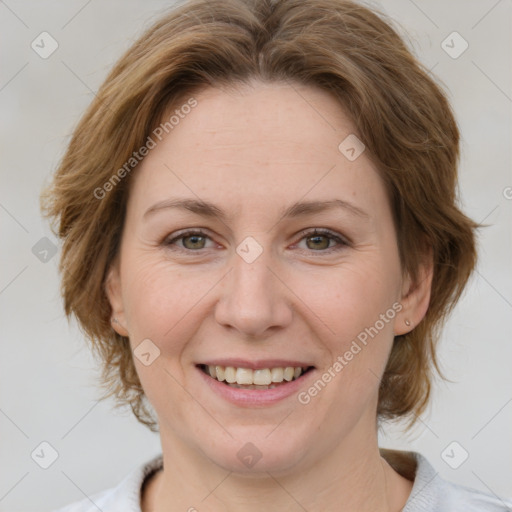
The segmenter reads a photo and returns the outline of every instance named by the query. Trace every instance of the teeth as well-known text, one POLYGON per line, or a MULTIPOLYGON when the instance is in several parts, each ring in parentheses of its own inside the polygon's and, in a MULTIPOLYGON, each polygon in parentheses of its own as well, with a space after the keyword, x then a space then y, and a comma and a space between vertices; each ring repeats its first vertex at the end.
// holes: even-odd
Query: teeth
MULTIPOLYGON (((224 367, 220 366, 216 366, 215 369, 216 375, 217 380, 221 381, 221 382, 225 380, 225 371, 224 367)), ((210 369, 210 375, 214 377, 216 377, 212 373, 210 369)), ((211 367, 212 366, 208 367, 211 368, 211 367)))
POLYGON ((272 389, 276 387, 278 387, 274 384, 268 385, 239 385, 235 383, 233 384, 229 384, 230 387, 241 389, 259 389, 257 390, 272 389))
POLYGON ((250 369, 241 368, 237 368, 236 373, 236 381, 240 386, 241 384, 252 385, 253 383, 253 371, 250 369))
POLYGON ((225 370, 225 378, 226 382, 231 383, 237 382, 236 381, 236 372, 235 368, 231 367, 226 367, 225 370))
POLYGON ((291 381, 294 377, 294 368, 292 367, 286 367, 284 370, 284 380, 289 381, 291 381))
POLYGON ((253 383, 257 385, 265 385, 267 386, 271 384, 272 380, 271 375, 271 371, 268 369, 261 369, 257 370, 253 370, 253 383))
POLYGON ((246 389, 262 389, 273 388, 275 383, 289 382, 301 376, 305 369, 301 367, 285 367, 269 368, 254 370, 246 368, 225 367, 221 366, 208 365, 204 368, 206 373, 217 380, 221 382, 225 381, 235 387, 243 387, 246 389))
POLYGON ((271 378, 272 382, 274 382, 278 383, 283 381, 284 379, 284 372, 283 368, 273 368, 271 371, 271 378))

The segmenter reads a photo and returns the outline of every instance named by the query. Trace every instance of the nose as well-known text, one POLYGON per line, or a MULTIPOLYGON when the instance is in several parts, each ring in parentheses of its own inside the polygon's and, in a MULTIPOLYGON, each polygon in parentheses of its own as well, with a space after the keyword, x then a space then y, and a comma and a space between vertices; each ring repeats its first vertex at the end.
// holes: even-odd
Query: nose
POLYGON ((221 295, 215 310, 215 319, 220 325, 234 329, 245 337, 264 337, 280 328, 284 328, 292 322, 292 310, 290 298, 287 287, 283 283, 283 276, 278 276, 279 272, 271 267, 276 267, 269 252, 265 250, 255 261, 248 263, 235 252, 233 259, 233 268, 223 281, 221 295))

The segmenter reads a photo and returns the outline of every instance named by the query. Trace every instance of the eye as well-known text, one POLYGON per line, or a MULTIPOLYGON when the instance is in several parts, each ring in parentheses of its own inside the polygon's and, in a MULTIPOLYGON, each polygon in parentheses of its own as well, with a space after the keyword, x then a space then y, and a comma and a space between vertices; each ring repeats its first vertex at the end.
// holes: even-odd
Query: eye
POLYGON ((171 246, 176 245, 178 249, 194 251, 207 248, 206 245, 206 241, 210 239, 207 234, 199 230, 195 230, 193 231, 186 231, 179 234, 171 239, 166 239, 164 243, 165 246, 171 246), (181 244, 177 244, 176 242, 181 242, 181 244))
POLYGON ((302 235, 301 242, 305 240, 307 249, 319 252, 331 252, 331 250, 337 250, 349 245, 348 242, 338 235, 326 229, 314 229, 313 231, 303 232, 302 235))
MULTIPOLYGON (((329 253, 334 250, 338 250, 349 245, 349 243, 337 234, 326 229, 316 229, 303 232, 299 244, 305 239, 306 245, 305 250, 309 250, 317 252, 329 253)), ((206 233, 200 230, 190 230, 177 233, 173 238, 167 238, 164 242, 165 246, 184 251, 197 251, 210 248, 206 245, 208 241, 212 241, 206 233)))

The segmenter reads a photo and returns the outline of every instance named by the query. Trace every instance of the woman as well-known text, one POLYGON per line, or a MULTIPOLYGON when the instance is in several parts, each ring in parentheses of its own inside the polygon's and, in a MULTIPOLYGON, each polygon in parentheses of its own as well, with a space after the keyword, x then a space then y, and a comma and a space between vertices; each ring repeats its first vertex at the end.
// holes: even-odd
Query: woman
POLYGON ((62 511, 228 511, 235 510, 382 511, 503 511, 507 504, 496 498, 443 481, 420 454, 379 450, 377 436, 378 420, 418 416, 428 402, 438 328, 459 298, 475 265, 475 224, 455 204, 459 135, 447 98, 405 47, 391 26, 366 8, 344 0, 258 0, 216 1, 198 0, 185 3, 155 24, 118 62, 79 124, 44 201, 45 212, 56 221, 63 244, 61 267, 66 314, 75 314, 103 361, 106 393, 131 406, 138 419, 160 434, 163 454, 132 473, 117 486, 62 511))

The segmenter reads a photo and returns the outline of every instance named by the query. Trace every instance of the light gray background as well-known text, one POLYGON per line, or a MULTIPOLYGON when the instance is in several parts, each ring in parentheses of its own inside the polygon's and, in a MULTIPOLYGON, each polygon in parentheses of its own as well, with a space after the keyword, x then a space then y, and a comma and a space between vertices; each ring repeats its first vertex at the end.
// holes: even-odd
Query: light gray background
MULTIPOLYGON (((1 343, 0 370, 0 511, 47 511, 116 484, 125 474, 160 451, 159 438, 137 423, 130 413, 112 412, 110 403, 98 403, 93 361, 76 325, 65 320, 59 296, 58 255, 43 264, 31 249, 44 236, 56 242, 38 210, 38 193, 62 156, 69 134, 115 60, 154 19, 172 3, 159 0, 25 1, 0 1, 1 59, 0 81, 1 157, 0 219, 2 236, 0 285, 1 343), (31 452, 43 441, 48 441, 60 454, 54 465, 44 471, 31 458, 31 452), (31 49, 31 43, 42 31, 50 32, 60 46, 48 59, 42 59, 31 49)), ((511 245, 512 190, 511 163, 511 0, 390 0, 376 3, 407 30, 415 53, 445 83, 462 130, 461 201, 468 216, 491 225, 482 231, 479 242, 480 263, 471 284, 444 332, 440 350, 442 366, 453 383, 437 383, 432 406, 411 434, 405 437, 396 426, 389 426, 381 445, 420 451, 427 456, 442 476, 456 482, 502 496, 512 495, 512 352, 510 319, 512 306, 511 245), (440 454, 454 440, 469 453, 469 458, 457 469, 449 468, 440 454), (455 30, 469 43, 469 48, 455 60, 441 48, 441 42, 455 30)))

